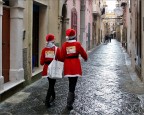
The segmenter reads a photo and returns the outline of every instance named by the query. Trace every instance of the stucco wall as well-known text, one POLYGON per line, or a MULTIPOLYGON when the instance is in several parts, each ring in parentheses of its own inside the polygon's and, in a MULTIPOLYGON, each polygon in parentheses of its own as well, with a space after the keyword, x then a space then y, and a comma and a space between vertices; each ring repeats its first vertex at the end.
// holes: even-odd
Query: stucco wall
MULTIPOLYGON (((131 36, 130 35, 131 31, 131 27, 130 16, 131 15, 128 11, 127 13, 127 20, 126 18, 127 22, 127 50, 129 55, 131 56, 131 36)), ((127 9, 129 9, 128 6, 127 9)), ((128 3, 128 5, 129 5, 129 4, 128 3)))
POLYGON ((23 58, 24 62, 23 61, 24 65, 23 64, 25 72, 24 75, 25 73, 25 78, 27 81, 31 81, 31 77, 35 75, 41 71, 41 67, 39 63, 39 66, 36 71, 32 72, 32 45, 33 41, 32 43, 33 35, 33 4, 35 4, 39 5, 39 49, 38 53, 39 55, 39 59, 37 60, 40 60, 41 51, 42 49, 45 45, 46 44, 45 37, 48 32, 48 1, 46 0, 33 0, 35 1, 29 0, 25 0, 24 3, 24 26, 23 30, 25 31, 25 35, 23 41, 23 56, 24 54, 23 58))
POLYGON ((93 22, 92 13, 92 1, 90 0, 86 0, 86 6, 85 13, 86 11, 85 16, 85 20, 86 18, 85 23, 85 32, 88 33, 88 25, 90 22, 90 40, 92 40, 92 20, 93 22))
POLYGON ((4 81, 4 77, 2 75, 2 13, 3 15, 2 11, 3 13, 2 6, 3 8, 2 4, 3 4, 2 0, 0 0, 0 91, 2 91, 4 86, 3 85, 4 81))
POLYGON ((132 56, 131 54, 132 67, 135 68, 135 60, 136 56, 135 55, 136 53, 135 48, 136 50, 135 45, 135 34, 136 28, 135 27, 136 17, 137 19, 135 12, 136 14, 136 7, 135 2, 138 2, 136 1, 131 1, 132 6, 131 11, 131 21, 132 19, 131 28, 131 48, 132 56))
MULTIPOLYGON (((142 34, 142 62, 141 75, 144 83, 144 50, 143 52, 144 48, 144 38, 143 40, 144 36, 144 26, 141 26, 143 27, 142 28, 141 32, 142 34)), ((143 25, 144 25, 144 21, 143 22, 144 18, 144 7, 140 7, 143 9, 141 9, 142 13, 142 19, 141 17, 142 23, 142 25, 143 25)), ((144 6, 144 1, 142 0, 141 3, 142 1, 142 5, 140 6, 144 6)))
POLYGON ((59 19, 58 21, 59 9, 58 10, 59 7, 58 0, 49 0, 48 15, 48 31, 49 33, 53 33, 55 35, 56 39, 56 43, 60 43, 60 37, 58 33, 59 32, 58 29, 58 23, 59 19))

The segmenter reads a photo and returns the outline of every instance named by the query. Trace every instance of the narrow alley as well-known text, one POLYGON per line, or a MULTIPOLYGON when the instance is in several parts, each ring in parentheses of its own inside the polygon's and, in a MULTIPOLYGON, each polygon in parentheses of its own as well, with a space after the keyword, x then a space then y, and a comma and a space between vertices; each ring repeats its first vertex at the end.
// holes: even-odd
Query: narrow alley
MULTIPOLYGON (((89 58, 87 62, 82 61, 83 73, 83 77, 78 79, 76 90, 76 96, 74 104, 74 110, 70 111, 70 115, 144 115, 143 103, 142 101, 144 97, 143 95, 144 91, 143 84, 140 84, 140 82, 133 81, 131 75, 134 73, 130 73, 128 65, 129 58, 125 55, 127 55, 121 46, 119 42, 112 38, 112 42, 107 44, 102 44, 95 49, 89 54, 89 58)), ((57 80, 55 90, 56 88, 56 99, 51 108, 46 109, 43 102, 45 98, 48 85, 46 78, 43 78, 32 84, 27 87, 21 91, 15 94, 0 104, 0 115, 47 115, 56 114, 54 115, 60 114, 66 105, 66 101, 68 88, 68 83, 67 78, 57 80)))

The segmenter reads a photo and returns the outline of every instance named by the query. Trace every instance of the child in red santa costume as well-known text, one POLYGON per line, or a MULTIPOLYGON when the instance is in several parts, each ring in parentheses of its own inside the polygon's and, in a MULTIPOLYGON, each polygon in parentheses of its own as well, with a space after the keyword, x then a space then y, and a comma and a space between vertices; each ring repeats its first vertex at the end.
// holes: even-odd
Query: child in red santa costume
MULTIPOLYGON (((48 74, 47 72, 48 66, 52 61, 54 57, 54 55, 56 59, 61 60, 61 55, 60 57, 61 53, 60 55, 60 50, 61 49, 57 48, 56 57, 55 55, 55 51, 56 47, 54 43, 55 41, 55 36, 52 34, 48 34, 46 37, 47 44, 45 48, 43 48, 41 53, 40 64, 44 66, 43 67, 42 76, 46 76, 46 78, 48 74)), ((45 101, 45 105, 47 108, 50 107, 50 103, 54 101, 55 97, 55 92, 54 88, 56 81, 56 79, 52 79, 48 77, 49 84, 49 88, 48 88, 46 97, 45 101)))
POLYGON ((79 56, 80 54, 82 58, 86 61, 87 61, 88 57, 86 52, 81 45, 80 42, 76 41, 76 31, 73 29, 67 29, 66 31, 66 35, 67 41, 63 43, 62 47, 61 52, 62 59, 64 63, 64 77, 68 77, 69 83, 69 90, 67 100, 67 104, 66 108, 69 110, 72 110, 73 109, 73 105, 72 107, 74 101, 75 95, 75 89, 78 77, 81 77, 82 75, 82 70, 80 61, 79 56))

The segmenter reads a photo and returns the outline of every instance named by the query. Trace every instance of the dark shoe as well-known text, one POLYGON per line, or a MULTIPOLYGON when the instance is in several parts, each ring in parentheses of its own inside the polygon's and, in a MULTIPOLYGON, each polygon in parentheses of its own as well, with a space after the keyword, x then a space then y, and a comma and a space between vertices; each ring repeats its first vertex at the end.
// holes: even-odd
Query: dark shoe
POLYGON ((69 92, 68 95, 67 100, 67 104, 66 108, 69 110, 72 110, 73 109, 73 105, 72 107, 74 100, 75 96, 74 93, 69 92))
POLYGON ((49 100, 50 102, 51 93, 48 92, 45 100, 45 106, 48 108, 51 106, 49 100))
POLYGON ((66 107, 69 111, 73 109, 73 108, 72 104, 71 106, 67 105, 66 107))

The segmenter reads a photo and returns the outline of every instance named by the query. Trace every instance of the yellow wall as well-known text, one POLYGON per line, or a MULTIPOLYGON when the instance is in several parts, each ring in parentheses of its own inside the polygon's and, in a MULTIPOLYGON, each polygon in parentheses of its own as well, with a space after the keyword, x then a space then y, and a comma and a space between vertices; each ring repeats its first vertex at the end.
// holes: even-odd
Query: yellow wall
POLYGON ((48 17, 48 21, 49 19, 48 24, 48 31, 49 33, 53 33, 56 37, 56 43, 60 43, 61 36, 60 35, 60 30, 59 32, 60 28, 58 16, 59 14, 59 8, 58 10, 59 6, 59 0, 49 0, 49 6, 48 10, 49 8, 48 15, 49 13, 48 17))

